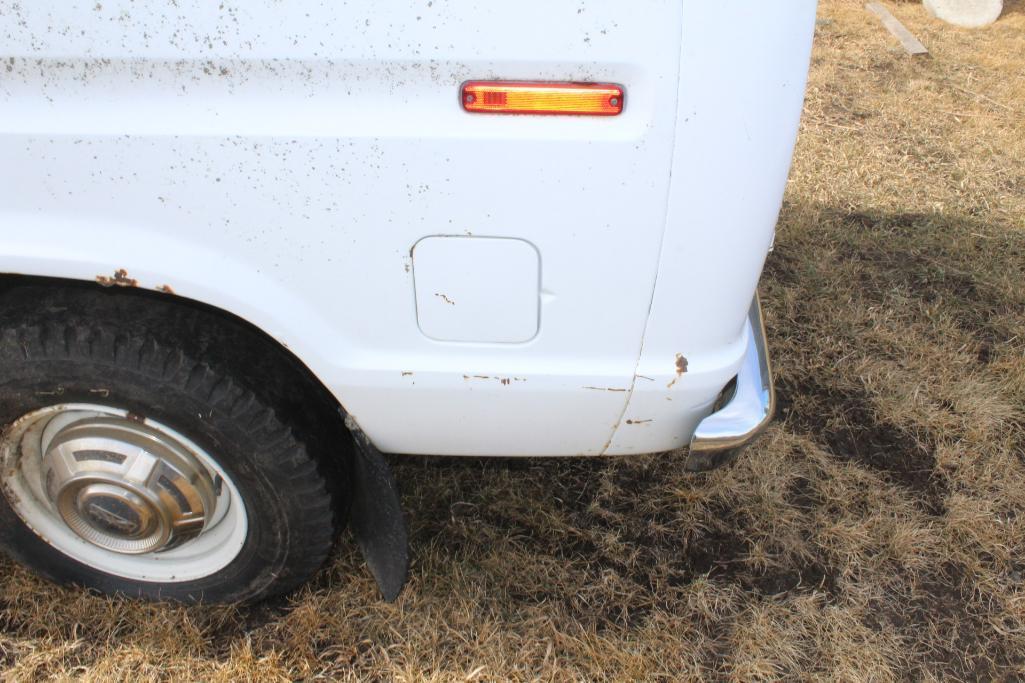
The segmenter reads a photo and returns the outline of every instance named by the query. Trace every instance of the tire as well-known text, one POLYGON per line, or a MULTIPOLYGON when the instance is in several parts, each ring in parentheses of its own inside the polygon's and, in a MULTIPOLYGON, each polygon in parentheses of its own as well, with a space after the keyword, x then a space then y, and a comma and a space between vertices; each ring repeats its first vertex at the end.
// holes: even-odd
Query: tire
MULTIPOLYGON (((63 512, 45 512, 45 505, 14 494, 6 478, 0 502, 0 542, 17 561, 55 582, 83 586, 103 593, 188 602, 249 602, 292 590, 313 575, 326 559, 335 538, 335 502, 324 474, 305 446, 252 386, 253 379, 189 356, 185 334, 178 343, 171 334, 149 335, 124 317, 103 319, 104 315, 56 307, 15 318, 5 310, 0 331, 0 425, 5 426, 4 477, 16 477, 18 485, 31 484, 29 455, 10 455, 21 447, 10 442, 18 424, 43 424, 57 413, 76 420, 85 416, 97 423, 117 423, 118 429, 144 429, 146 438, 167 439, 168 448, 185 448, 188 465, 203 471, 196 479, 214 481, 216 501, 208 500, 208 525, 215 509, 228 510, 214 528, 233 519, 229 538, 238 540, 210 547, 208 565, 200 541, 210 544, 209 530, 161 552, 128 555, 68 536, 65 530, 47 540, 25 522, 47 514, 70 529, 63 512), (175 562, 187 568, 177 575, 175 562)), ((135 512, 116 518, 121 527, 101 527, 115 536, 139 529, 135 512)), ((75 503, 87 510, 89 523, 97 528, 96 507, 75 503)))

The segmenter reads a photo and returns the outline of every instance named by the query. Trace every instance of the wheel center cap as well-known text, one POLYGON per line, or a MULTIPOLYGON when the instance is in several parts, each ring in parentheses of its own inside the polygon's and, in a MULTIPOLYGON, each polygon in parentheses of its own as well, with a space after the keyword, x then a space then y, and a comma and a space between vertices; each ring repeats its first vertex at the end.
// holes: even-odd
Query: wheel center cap
POLYGON ((86 487, 79 495, 78 510, 88 524, 97 530, 108 534, 131 538, 143 535, 152 520, 153 514, 146 501, 126 490, 105 490, 113 487, 95 486, 86 487))

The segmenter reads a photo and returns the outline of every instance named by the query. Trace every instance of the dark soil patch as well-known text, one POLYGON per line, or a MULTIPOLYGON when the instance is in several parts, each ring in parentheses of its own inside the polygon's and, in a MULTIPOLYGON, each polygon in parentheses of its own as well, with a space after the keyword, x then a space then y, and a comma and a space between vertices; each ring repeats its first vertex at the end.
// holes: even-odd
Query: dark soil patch
POLYGON ((819 591, 835 597, 839 591, 837 576, 827 567, 818 563, 810 563, 798 566, 771 570, 753 580, 752 586, 762 593, 768 595, 797 592, 819 591))
POLYGON ((811 481, 803 476, 799 476, 792 481, 787 492, 786 498, 789 504, 804 511, 809 511, 821 505, 822 501, 821 497, 817 494, 811 481))
POLYGON ((878 418, 872 407, 870 395, 862 388, 832 386, 811 376, 779 375, 777 379, 780 406, 795 431, 805 433, 826 446, 833 455, 879 472, 889 481, 907 489, 929 514, 943 514, 946 485, 936 471, 935 444, 923 441, 900 426, 878 418))
POLYGON ((963 568, 949 561, 943 565, 932 579, 927 579, 917 586, 907 601, 908 613, 907 631, 938 623, 949 625, 949 637, 945 645, 934 652, 928 668, 940 664, 958 680, 1004 680, 1007 673, 1025 664, 1025 653, 1006 646, 989 638, 991 610, 997 608, 965 599, 964 590, 965 574, 963 568))

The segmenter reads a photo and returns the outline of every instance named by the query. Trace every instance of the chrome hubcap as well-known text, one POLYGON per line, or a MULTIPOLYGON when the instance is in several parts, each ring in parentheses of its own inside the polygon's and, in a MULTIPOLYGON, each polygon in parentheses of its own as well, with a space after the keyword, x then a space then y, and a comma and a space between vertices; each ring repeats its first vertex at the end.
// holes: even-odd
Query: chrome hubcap
POLYGON ((69 528, 84 540, 111 551, 136 554, 162 551, 183 543, 200 534, 215 506, 216 497, 212 478, 192 454, 168 435, 127 418, 109 417, 90 417, 44 430, 41 443, 42 465, 46 495, 69 528))
POLYGON ((155 420, 140 417, 122 409, 92 404, 59 404, 36 410, 16 420, 0 436, 0 489, 12 508, 36 535, 68 556, 104 572, 140 581, 183 582, 211 575, 229 565, 240 553, 248 534, 248 517, 238 488, 213 457, 186 436, 155 420))

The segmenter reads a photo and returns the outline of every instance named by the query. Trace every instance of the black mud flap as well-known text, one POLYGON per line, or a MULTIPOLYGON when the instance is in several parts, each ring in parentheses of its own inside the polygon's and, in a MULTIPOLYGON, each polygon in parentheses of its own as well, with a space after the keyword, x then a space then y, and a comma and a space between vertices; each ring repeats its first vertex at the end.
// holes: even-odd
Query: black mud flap
POLYGON ((346 416, 345 423, 352 435, 357 447, 353 463, 353 489, 350 516, 350 525, 366 562, 385 600, 391 602, 397 598, 407 580, 409 563, 408 535, 397 486, 388 464, 383 456, 350 416, 346 416))

